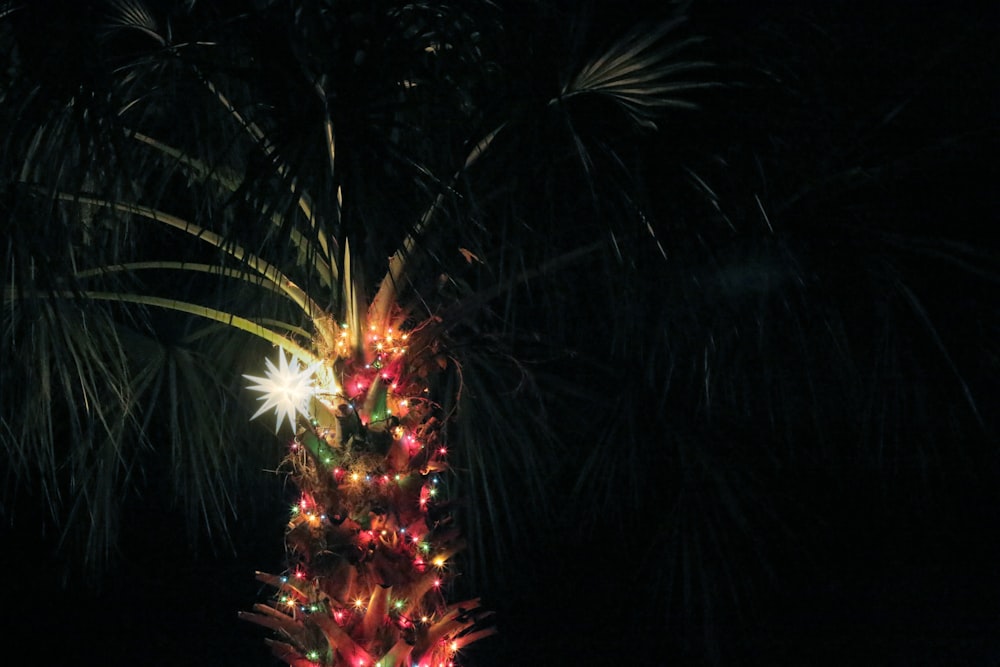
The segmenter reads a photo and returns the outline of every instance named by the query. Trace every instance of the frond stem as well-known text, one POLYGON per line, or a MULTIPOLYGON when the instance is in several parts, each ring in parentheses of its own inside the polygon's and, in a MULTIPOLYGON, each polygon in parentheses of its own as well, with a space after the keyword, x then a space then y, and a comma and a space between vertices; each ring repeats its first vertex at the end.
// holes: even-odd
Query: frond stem
MULTIPOLYGON (((22 298, 80 298, 146 305, 194 315, 222 323, 263 339, 290 352, 307 364, 321 361, 315 354, 277 332, 249 319, 230 313, 188 302, 149 295, 111 292, 87 291, 76 292, 38 293, 17 295, 12 288, 7 288, 4 295, 5 302, 22 298)), ((295 326, 284 324, 290 330, 295 330, 295 326)))
MULTIPOLYGON (((416 245, 418 237, 424 233, 434 216, 444 204, 444 192, 438 194, 433 203, 423 214, 419 222, 407 236, 400 247, 389 260, 389 268, 387 274, 383 277, 369 310, 369 321, 380 327, 386 327, 390 307, 396 301, 399 291, 405 284, 405 272, 407 268, 407 259, 416 245)), ((452 177, 452 183, 456 182, 464 171, 470 168, 484 154, 498 134, 506 127, 507 123, 502 123, 476 143, 466 158, 462 168, 452 177)))
MULTIPOLYGON (((267 157, 274 159, 275 147, 268 141, 264 132, 254 123, 245 118, 228 98, 211 80, 202 75, 202 80, 211 93, 218 99, 223 106, 233 117, 250 135, 267 157)), ((316 234, 316 238, 325 257, 330 258, 329 239, 322 229, 317 224, 317 220, 311 203, 306 195, 298 193, 293 180, 292 187, 292 193, 298 195, 300 208, 316 234)), ((277 165, 278 174, 282 176, 288 176, 289 172, 288 166, 282 163, 277 165)), ((305 251, 307 247, 300 247, 300 250, 305 251)), ((331 270, 335 270, 331 261, 331 270)))
MULTIPOLYGON (((211 168, 202 161, 191 157, 183 151, 137 131, 131 131, 130 136, 137 141, 151 147, 172 158, 189 169, 201 182, 212 180, 230 192, 235 192, 240 188, 240 183, 234 173, 227 169, 211 168)), ((324 284, 329 288, 338 278, 336 266, 325 257, 321 257, 318 253, 313 253, 313 266, 324 284)), ((290 232, 290 240, 304 255, 311 243, 299 230, 292 228, 290 232)), ((311 222, 314 223, 311 206, 303 196, 299 196, 299 207, 311 222)), ((277 216, 271 215, 271 221, 276 227, 280 227, 283 221, 277 216)), ((320 243, 323 253, 328 252, 321 236, 320 243)))

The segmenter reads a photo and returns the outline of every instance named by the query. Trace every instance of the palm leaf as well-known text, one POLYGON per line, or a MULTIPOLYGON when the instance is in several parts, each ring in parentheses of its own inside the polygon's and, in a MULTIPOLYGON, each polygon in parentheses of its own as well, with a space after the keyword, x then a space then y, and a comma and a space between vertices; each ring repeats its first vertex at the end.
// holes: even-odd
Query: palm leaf
POLYGON ((667 108, 689 109, 698 107, 696 103, 678 94, 719 86, 716 82, 680 80, 674 82, 668 79, 680 74, 699 73, 712 67, 712 63, 705 61, 672 61, 679 52, 701 42, 701 38, 689 37, 670 43, 663 43, 684 21, 683 17, 673 19, 655 27, 641 26, 611 44, 604 53, 592 60, 564 85, 561 92, 561 100, 568 101, 573 98, 591 95, 606 98, 621 106, 631 120, 641 126, 656 129, 654 119, 667 108))

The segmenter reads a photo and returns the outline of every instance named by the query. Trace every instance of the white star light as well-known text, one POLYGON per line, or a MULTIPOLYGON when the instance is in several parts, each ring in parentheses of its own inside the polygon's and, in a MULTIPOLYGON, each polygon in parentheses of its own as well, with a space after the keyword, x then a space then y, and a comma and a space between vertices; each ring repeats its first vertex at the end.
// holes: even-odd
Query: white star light
POLYGON ((283 351, 279 349, 279 367, 275 366, 270 359, 264 359, 267 367, 266 377, 243 375, 247 379, 258 383, 247 388, 265 393, 259 399, 265 402, 250 419, 254 419, 274 407, 277 414, 275 431, 277 434, 283 420, 287 419, 293 431, 295 431, 295 417, 298 412, 308 418, 309 414, 307 409, 309 397, 313 394, 314 388, 310 378, 321 364, 317 362, 303 368, 295 357, 290 365, 283 351))

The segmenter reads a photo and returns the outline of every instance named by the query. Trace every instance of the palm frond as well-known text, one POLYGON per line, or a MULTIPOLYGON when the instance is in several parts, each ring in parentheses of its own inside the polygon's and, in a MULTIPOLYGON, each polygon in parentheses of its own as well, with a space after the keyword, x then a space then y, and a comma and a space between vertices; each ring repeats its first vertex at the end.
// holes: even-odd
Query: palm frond
POLYGON ((96 198, 66 193, 56 193, 56 199, 73 202, 78 204, 111 208, 121 212, 134 214, 144 218, 165 224, 221 249, 259 274, 261 278, 277 288, 296 303, 308 317, 316 317, 323 311, 306 293, 283 274, 273 265, 218 234, 171 214, 144 206, 122 202, 112 202, 96 198))
POLYGON ((451 481, 453 493, 466 505, 462 518, 463 528, 471 543, 470 575, 479 581, 501 583, 517 575, 515 568, 497 564, 516 562, 518 545, 525 545, 541 536, 544 526, 559 523, 562 499, 556 485, 564 457, 569 455, 551 426, 537 370, 527 360, 514 358, 498 341, 486 340, 449 349, 455 404, 443 406, 456 412, 455 432, 449 434, 453 443, 456 473, 451 481))
POLYGON ((161 46, 166 46, 167 40, 160 32, 159 23, 145 2, 141 0, 108 0, 105 18, 107 29, 111 31, 120 30, 132 30, 137 31, 155 40, 161 46))
POLYGON ((74 300, 57 298, 31 302, 30 308, 5 308, 12 317, 6 318, 3 336, 6 365, 3 404, 7 406, 28 403, 36 407, 25 412, 3 414, 3 443, 15 472, 33 471, 21 479, 38 485, 53 514, 66 505, 78 505, 90 520, 65 525, 85 526, 84 535, 95 557, 106 558, 114 545, 108 528, 118 521, 118 508, 107 499, 108 486, 124 483, 133 473, 138 448, 125 445, 140 427, 141 418, 129 388, 131 373, 128 358, 108 314, 83 308, 74 300), (16 386, 26 394, 19 398, 12 394, 16 386))
POLYGON ((605 52, 591 61, 563 86, 560 100, 568 101, 575 97, 591 95, 606 98, 621 106, 631 120, 637 124, 652 129, 656 128, 655 120, 666 108, 687 109, 697 108, 697 103, 680 94, 718 86, 717 82, 693 80, 669 80, 678 75, 699 73, 712 67, 712 62, 698 60, 675 61, 674 57, 680 52, 701 42, 702 38, 688 37, 664 43, 685 21, 681 16, 654 27, 640 26, 610 45, 605 52))

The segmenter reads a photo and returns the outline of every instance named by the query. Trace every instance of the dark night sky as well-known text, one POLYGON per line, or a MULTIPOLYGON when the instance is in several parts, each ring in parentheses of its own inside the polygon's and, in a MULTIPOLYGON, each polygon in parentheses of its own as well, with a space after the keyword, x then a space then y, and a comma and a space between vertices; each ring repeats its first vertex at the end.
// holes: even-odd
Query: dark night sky
MULTIPOLYGON (((929 487, 912 485, 905 474, 878 475, 863 469, 841 471, 843 488, 824 488, 817 499, 812 470, 787 469, 782 489, 791 526, 800 500, 817 516, 811 531, 827 535, 824 554, 781 547, 773 560, 779 575, 769 580, 747 563, 757 591, 748 619, 721 612, 710 632, 726 652, 729 638, 751 634, 740 663, 768 665, 1000 665, 1000 468, 980 468, 976 477, 957 474, 929 487)), ((108 667, 186 665, 274 665, 262 641, 268 633, 235 617, 267 594, 253 579, 254 569, 279 571, 285 506, 276 482, 262 473, 260 495, 274 497, 273 510, 248 510, 234 526, 233 551, 190 548, 181 513, 159 506, 156 497, 138 501, 126 520, 120 558, 98 587, 84 586, 76 572, 65 589, 56 575, 64 566, 51 538, 40 536, 30 512, 20 511, 15 527, 5 528, 2 569, 7 579, 2 622, 5 652, 23 652, 22 664, 100 664, 108 667)), ((685 653, 675 629, 645 597, 653 574, 638 572, 631 550, 642 546, 641 536, 623 544, 615 534, 613 511, 589 533, 554 536, 517 553, 517 579, 485 588, 486 605, 497 609, 501 634, 469 650, 468 666, 657 665, 702 664, 695 648, 685 653)), ((809 43, 791 44, 782 65, 803 78, 825 83, 838 109, 862 108, 881 93, 914 87, 919 113, 907 114, 886 145, 904 146, 911 138, 958 134, 997 115, 996 58, 997 16, 965 2, 960 12, 945 3, 842 3, 814 11, 817 32, 835 34, 840 68, 831 73, 809 43), (909 78, 915 64, 928 58, 928 49, 943 49, 941 57, 963 65, 921 82, 909 78)), ((921 224, 946 230, 951 223, 937 216, 950 211, 967 225, 957 234, 986 239, 979 225, 995 226, 997 197, 988 187, 998 174, 995 164, 970 164, 953 172, 954 180, 929 194, 918 181, 894 194, 907 207, 931 211, 921 224)), ((779 49, 780 20, 797 21, 804 11, 767 9, 694 3, 705 33, 742 39, 757 30, 768 49, 779 49)), ((960 466, 946 454, 962 443, 941 443, 941 466, 960 466)), ((794 536, 760 534, 763 543, 794 544, 794 536)), ((981 399, 982 410, 992 416, 997 396, 988 394, 981 399)))

